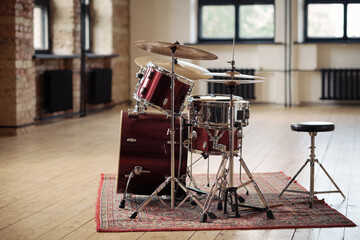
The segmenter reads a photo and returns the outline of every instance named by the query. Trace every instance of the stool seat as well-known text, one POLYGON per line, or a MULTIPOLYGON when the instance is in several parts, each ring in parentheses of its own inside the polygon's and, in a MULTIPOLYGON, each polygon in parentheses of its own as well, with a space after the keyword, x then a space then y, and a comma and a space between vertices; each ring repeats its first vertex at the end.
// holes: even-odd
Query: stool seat
POLYGON ((299 123, 295 123, 291 124, 291 128, 293 131, 304 132, 323 132, 332 131, 335 129, 335 125, 333 123, 329 122, 303 122, 299 123))

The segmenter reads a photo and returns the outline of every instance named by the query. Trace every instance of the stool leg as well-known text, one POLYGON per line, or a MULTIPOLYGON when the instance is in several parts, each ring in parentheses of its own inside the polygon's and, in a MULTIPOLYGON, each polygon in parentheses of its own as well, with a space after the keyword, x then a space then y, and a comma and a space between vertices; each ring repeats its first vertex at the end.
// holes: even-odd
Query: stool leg
POLYGON ((325 173, 330 180, 337 189, 338 191, 342 196, 344 200, 346 199, 345 195, 343 193, 332 178, 320 162, 317 161, 317 162, 321 168, 325 173))
POLYGON ((309 203, 309 207, 312 208, 314 196, 314 162, 312 158, 310 161, 310 190, 309 195, 310 199, 309 203))
POLYGON ((317 134, 317 132, 309 132, 309 134, 311 137, 310 156, 310 190, 309 194, 310 198, 309 207, 312 208, 314 197, 314 173, 315 167, 314 167, 316 159, 315 158, 315 137, 317 134))
POLYGON ((293 182, 304 168, 310 160, 308 159, 299 170, 289 182, 286 186, 278 196, 281 197, 283 194, 287 189, 293 182))

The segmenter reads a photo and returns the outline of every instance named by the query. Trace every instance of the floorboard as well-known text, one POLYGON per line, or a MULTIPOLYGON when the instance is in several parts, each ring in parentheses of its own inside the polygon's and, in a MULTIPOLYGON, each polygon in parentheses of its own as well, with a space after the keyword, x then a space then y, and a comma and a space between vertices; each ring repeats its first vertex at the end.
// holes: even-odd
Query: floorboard
MULTIPOLYGON (((108 111, 79 118, 55 120, 48 124, 38 125, 31 134, 13 137, 0 137, 0 239, 141 239, 227 239, 360 239, 360 228, 294 229, 271 230, 159 232, 97 233, 94 219, 96 195, 101 173, 117 173, 119 146, 119 122, 120 110, 129 107, 119 106, 108 111)), ((251 172, 275 172, 282 171, 289 176, 293 176, 309 157, 310 136, 306 133, 294 132, 290 130, 290 123, 304 121, 332 121, 337 126, 333 132, 319 133, 316 139, 316 156, 346 195, 345 202, 339 194, 328 194, 318 195, 331 206, 356 223, 360 225, 360 160, 360 107, 330 106, 302 107, 285 108, 281 106, 261 105, 252 105, 248 127, 244 127, 243 157, 251 172)), ((325 190, 333 189, 332 184, 317 167, 315 187, 325 190)), ((206 173, 208 169, 208 161, 202 159, 193 166, 193 173, 206 173)), ((209 173, 215 173, 221 160, 221 156, 210 156, 209 173)), ((298 182, 305 187, 309 187, 309 170, 305 169, 298 177, 298 182)), ((234 162, 234 173, 240 172, 238 160, 234 162)), ((193 154, 193 161, 200 156, 193 154)))

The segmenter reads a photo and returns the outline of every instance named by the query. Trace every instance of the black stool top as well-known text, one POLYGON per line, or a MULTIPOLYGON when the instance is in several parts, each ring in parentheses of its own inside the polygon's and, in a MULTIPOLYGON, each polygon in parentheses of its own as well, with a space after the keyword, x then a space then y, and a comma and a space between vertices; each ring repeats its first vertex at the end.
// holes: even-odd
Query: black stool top
POLYGON ((329 122, 303 122, 299 123, 295 123, 291 124, 291 128, 293 131, 304 132, 321 132, 332 131, 335 129, 335 125, 333 123, 329 122))

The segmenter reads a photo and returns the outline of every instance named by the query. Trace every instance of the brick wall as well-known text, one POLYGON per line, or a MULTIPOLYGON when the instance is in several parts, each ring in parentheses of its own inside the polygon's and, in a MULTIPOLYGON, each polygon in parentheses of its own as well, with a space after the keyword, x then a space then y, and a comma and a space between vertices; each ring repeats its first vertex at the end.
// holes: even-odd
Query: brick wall
POLYGON ((1 43, 0 86, 0 135, 14 135, 27 132, 32 128, 35 110, 35 94, 34 65, 32 60, 33 50, 33 0, 6 0, 1 2, 0 13, 0 39, 1 43))
MULTIPOLYGON (((33 59, 33 12, 34 0, 2 0, 0 7, 0 61, 0 135, 14 135, 27 132, 33 128, 34 123, 43 113, 44 98, 43 79, 43 71, 50 70, 73 69, 73 108, 70 112, 80 112, 80 84, 81 80, 80 73, 80 58, 33 59)), ((98 54, 119 54, 118 58, 104 57, 86 59, 86 67, 87 73, 93 68, 113 68, 113 90, 112 95, 115 103, 121 103, 129 100, 129 0, 93 0, 92 2, 98 6, 92 11, 98 11, 95 20, 94 26, 97 26, 93 32, 94 44, 94 51, 98 54), (101 32, 106 21, 110 21, 110 28, 106 28, 101 32), (106 8, 100 5, 106 4, 106 8), (101 16, 107 16, 106 20, 101 16)), ((68 55, 80 55, 81 51, 80 2, 79 0, 50 0, 51 50, 53 54, 68 55)), ((45 113, 46 116, 63 114, 59 113, 45 113)))

